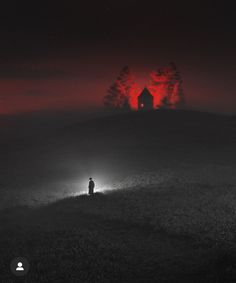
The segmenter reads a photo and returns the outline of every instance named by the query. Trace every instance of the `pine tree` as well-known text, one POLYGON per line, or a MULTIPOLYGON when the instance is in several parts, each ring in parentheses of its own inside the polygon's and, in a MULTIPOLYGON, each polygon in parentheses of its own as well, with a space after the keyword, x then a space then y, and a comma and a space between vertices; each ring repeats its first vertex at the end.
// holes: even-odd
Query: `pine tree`
POLYGON ((157 104, 156 107, 158 108, 163 106, 163 102, 165 104, 164 108, 168 108, 170 104, 167 100, 169 99, 171 92, 171 85, 170 83, 171 79, 171 75, 170 68, 164 67, 162 67, 150 73, 151 81, 150 80, 150 85, 149 87, 151 91, 156 99, 157 104))
POLYGON ((183 88, 183 82, 181 74, 174 63, 170 63, 173 73, 171 77, 170 83, 170 87, 171 91, 170 90, 169 96, 170 104, 173 105, 174 108, 181 108, 185 106, 185 100, 183 88))
POLYGON ((183 88, 183 83, 182 79, 181 74, 174 63, 171 63, 169 67, 160 68, 150 74, 151 78, 151 88, 155 94, 160 96, 160 103, 159 107, 166 108, 181 108, 184 106, 185 102, 183 88))
POLYGON ((108 92, 106 96, 105 94, 104 100, 104 104, 105 106, 110 108, 117 109, 129 110, 130 108, 130 100, 132 89, 133 89, 135 85, 134 78, 128 66, 125 66, 120 72, 120 73, 116 80, 111 86, 108 90, 108 92))

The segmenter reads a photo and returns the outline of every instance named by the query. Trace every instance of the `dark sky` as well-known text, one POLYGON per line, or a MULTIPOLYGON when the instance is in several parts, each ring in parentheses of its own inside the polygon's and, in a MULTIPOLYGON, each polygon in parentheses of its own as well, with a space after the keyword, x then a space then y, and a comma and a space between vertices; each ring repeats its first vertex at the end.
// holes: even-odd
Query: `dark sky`
POLYGON ((1 36, 0 53, 0 113, 6 114, 46 110, 52 111, 56 109, 68 110, 75 109, 86 109, 92 107, 100 107, 103 96, 121 68, 125 65, 129 65, 137 77, 137 81, 141 87, 147 82, 149 72, 158 67, 167 65, 174 61, 183 74, 186 97, 189 107, 199 109, 221 112, 236 113, 236 55, 235 17, 233 6, 225 1, 220 3, 195 1, 139 1, 135 0, 117 1, 78 1, 33 1, 29 3, 21 1, 7 1, 6 5, 1 4, 0 15, 0 32, 1 36))

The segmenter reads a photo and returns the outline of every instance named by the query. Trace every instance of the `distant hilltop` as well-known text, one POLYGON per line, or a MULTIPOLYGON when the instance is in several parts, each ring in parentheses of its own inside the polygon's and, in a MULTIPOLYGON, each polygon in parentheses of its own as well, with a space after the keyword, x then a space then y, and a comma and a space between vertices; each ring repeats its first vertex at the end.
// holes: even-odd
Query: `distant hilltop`
POLYGON ((169 66, 158 68, 150 73, 150 80, 148 84, 144 89, 140 90, 129 67, 125 66, 120 72, 116 80, 110 87, 104 98, 104 102, 105 106, 115 109, 122 109, 147 110, 163 108, 172 109, 184 108, 185 104, 185 97, 183 89, 183 82, 181 74, 173 62, 169 66))

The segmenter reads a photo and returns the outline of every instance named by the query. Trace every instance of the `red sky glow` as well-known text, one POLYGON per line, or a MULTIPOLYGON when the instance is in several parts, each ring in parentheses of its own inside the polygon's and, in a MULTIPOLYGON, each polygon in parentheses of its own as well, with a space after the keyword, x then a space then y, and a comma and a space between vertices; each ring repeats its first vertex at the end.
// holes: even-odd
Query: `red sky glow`
MULTIPOLYGON (((155 90, 150 87, 150 73, 157 68, 161 66, 165 66, 169 64, 166 58, 159 60, 154 64, 151 58, 137 60, 137 54, 133 56, 116 56, 116 60, 113 55, 96 54, 96 56, 75 61, 74 62, 57 59, 56 63, 39 64, 41 69, 52 70, 54 68, 68 72, 68 76, 55 78, 0 78, 0 114, 4 115, 47 110, 59 110, 68 111, 78 109, 84 110, 89 108, 102 107, 102 100, 109 87, 115 80, 121 68, 128 63, 134 75, 137 86, 133 91, 131 102, 132 108, 137 109, 137 97, 143 88, 147 86, 153 94, 155 94, 155 90)), ((217 112, 235 113, 236 109, 236 103, 234 81, 234 77, 232 73, 228 75, 226 80, 221 80, 224 74, 224 70, 218 69, 213 71, 214 65, 207 69, 203 69, 195 62, 191 62, 182 64, 177 62, 177 66, 180 70, 184 81, 183 85, 186 98, 187 106, 192 109, 206 110, 217 112)), ((158 104, 161 94, 161 87, 158 91, 160 96, 154 95, 154 106, 158 104)))

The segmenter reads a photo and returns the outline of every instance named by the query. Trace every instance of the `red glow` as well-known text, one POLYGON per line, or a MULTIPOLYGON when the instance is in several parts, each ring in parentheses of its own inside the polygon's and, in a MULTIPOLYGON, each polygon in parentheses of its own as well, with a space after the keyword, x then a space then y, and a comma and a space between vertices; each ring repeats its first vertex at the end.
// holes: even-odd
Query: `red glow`
MULTIPOLYGON (((5 76, 0 78, 0 114, 12 114, 48 110, 69 110, 94 108, 103 107, 103 98, 121 66, 130 61, 136 77, 135 80, 137 86, 133 86, 130 92, 130 102, 132 109, 138 109, 137 98, 145 86, 146 86, 154 97, 154 106, 160 105, 161 98, 166 92, 167 75, 157 76, 160 82, 159 86, 153 86, 149 81, 152 75, 148 73, 153 69, 153 61, 148 59, 140 66, 135 54, 130 54, 124 58, 122 62, 118 59, 114 59, 114 55, 106 51, 105 55, 98 56, 94 54, 90 56, 82 56, 81 58, 67 57, 53 58, 38 62, 30 63, 26 62, 22 69, 31 70, 39 69, 40 73, 44 72, 49 73, 55 69, 62 70, 73 76, 64 78, 44 79, 26 75, 17 77, 13 69, 13 76, 5 76)), ((222 78, 226 70, 218 69, 205 68, 205 65, 200 67, 196 65, 193 71, 190 65, 184 63, 181 67, 184 73, 184 86, 187 96, 188 107, 195 109, 208 110, 235 114, 235 104, 234 73, 227 73, 227 79, 231 83, 226 83, 222 78)), ((176 84, 173 89, 173 93, 176 93, 179 86, 176 84)), ((170 100, 175 101, 179 98, 174 95, 170 100)), ((156 62, 160 61, 160 57, 156 62)))
MULTIPOLYGON (((100 80, 88 78, 83 78, 82 84, 80 79, 39 79, 0 79, 0 114, 13 114, 25 112, 30 112, 54 109, 57 110, 84 109, 90 107, 97 107, 102 106, 102 99, 107 90, 110 81, 102 79, 100 80)), ((157 108, 160 106, 162 98, 167 95, 168 89, 168 84, 170 77, 170 67, 164 69, 161 75, 156 72, 151 72, 150 77, 151 81, 137 80, 131 76, 128 81, 131 86, 129 90, 129 101, 132 109, 137 110, 138 108, 138 97, 142 91, 146 82, 147 87, 154 98, 154 107, 157 108), (154 85, 151 83, 154 81, 159 84, 154 85)), ((173 86, 171 99, 171 103, 174 105, 177 103, 179 98, 177 94, 179 89, 179 85, 177 81, 173 86)))
MULTIPOLYGON (((68 110, 85 109, 92 106, 101 104, 101 97, 93 95, 87 95, 90 94, 96 94, 94 87, 88 79, 82 86, 79 81, 70 79, 71 80, 45 80, 15 79, 0 79, 0 115, 17 114, 29 112, 55 110, 68 110)), ((96 88, 102 93, 107 85, 103 82, 96 82, 96 88)))
POLYGON ((136 110, 137 108, 138 110, 138 97, 142 90, 136 83, 131 89, 130 92, 130 97, 129 101, 132 109, 136 110))
MULTIPOLYGON (((153 96, 154 108, 158 108, 162 106, 163 100, 165 98, 167 98, 171 108, 176 108, 179 104, 183 102, 182 83, 180 74, 173 63, 168 67, 160 68, 150 73, 150 81, 147 86, 148 89, 153 96)), ((131 89, 130 96, 130 100, 131 108, 136 109, 138 108, 137 101, 137 96, 141 93, 142 89, 141 89, 136 85, 131 89)))

